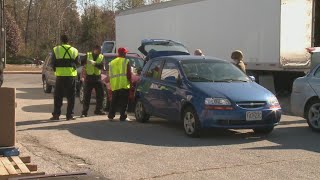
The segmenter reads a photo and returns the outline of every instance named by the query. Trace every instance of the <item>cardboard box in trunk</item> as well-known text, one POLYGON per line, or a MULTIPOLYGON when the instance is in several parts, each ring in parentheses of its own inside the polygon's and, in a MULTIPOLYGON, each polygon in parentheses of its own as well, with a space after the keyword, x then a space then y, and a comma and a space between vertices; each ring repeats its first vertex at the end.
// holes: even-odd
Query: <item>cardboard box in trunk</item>
POLYGON ((15 88, 0 88, 0 147, 10 147, 15 146, 16 131, 15 114, 16 102, 15 104, 16 96, 16 92, 15 88))

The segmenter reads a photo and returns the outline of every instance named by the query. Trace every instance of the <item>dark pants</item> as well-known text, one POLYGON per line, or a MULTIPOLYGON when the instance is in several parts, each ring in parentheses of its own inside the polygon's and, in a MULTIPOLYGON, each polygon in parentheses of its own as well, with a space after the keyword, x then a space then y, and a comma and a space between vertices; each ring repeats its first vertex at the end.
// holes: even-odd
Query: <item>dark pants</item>
POLYGON ((87 115, 89 109, 91 97, 92 90, 95 89, 96 95, 96 106, 95 113, 103 112, 102 111, 103 108, 102 105, 104 97, 103 86, 101 80, 91 80, 87 78, 86 82, 85 80, 84 93, 84 99, 82 115, 87 115))
POLYGON ((60 116, 61 114, 61 108, 63 104, 63 100, 64 94, 67 98, 67 115, 66 113, 67 118, 69 118, 73 116, 74 112, 73 113, 74 108, 76 91, 76 77, 57 77, 56 80, 54 95, 54 112, 51 114, 54 116, 60 116))
POLYGON ((128 105, 129 91, 128 89, 121 89, 112 92, 112 99, 110 108, 108 117, 110 118, 114 118, 115 116, 116 111, 119 109, 120 113, 120 120, 124 120, 127 118, 126 111, 128 105))

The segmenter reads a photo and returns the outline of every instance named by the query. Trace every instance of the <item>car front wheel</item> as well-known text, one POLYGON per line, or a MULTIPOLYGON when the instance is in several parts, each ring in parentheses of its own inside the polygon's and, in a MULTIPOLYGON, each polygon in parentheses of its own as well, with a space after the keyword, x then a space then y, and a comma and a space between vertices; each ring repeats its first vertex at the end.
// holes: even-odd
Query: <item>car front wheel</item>
POLYGON ((137 121, 140 122, 144 123, 148 121, 150 117, 151 116, 147 114, 144 107, 143 103, 139 100, 138 100, 135 106, 135 116, 137 121))
POLYGON ((306 119, 307 117, 307 122, 310 128, 315 131, 320 132, 320 100, 313 100, 308 106, 307 114, 306 119))
POLYGON ((43 89, 45 93, 51 93, 52 89, 52 86, 48 84, 47 80, 44 78, 43 81, 43 89))
POLYGON ((200 137, 201 129, 201 125, 197 114, 195 110, 191 107, 186 107, 188 108, 184 109, 182 118, 183 118, 184 129, 186 134, 191 137, 200 137))

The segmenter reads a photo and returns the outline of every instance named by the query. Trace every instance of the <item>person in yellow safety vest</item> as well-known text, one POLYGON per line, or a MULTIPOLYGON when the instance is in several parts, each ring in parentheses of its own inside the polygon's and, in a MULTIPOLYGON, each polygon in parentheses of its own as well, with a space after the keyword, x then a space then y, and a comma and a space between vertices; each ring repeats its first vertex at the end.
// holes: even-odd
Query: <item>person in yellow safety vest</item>
POLYGON ((63 98, 66 94, 68 104, 67 109, 66 120, 75 120, 74 116, 74 109, 76 90, 76 82, 77 72, 76 67, 81 64, 78 60, 78 50, 70 45, 68 43, 68 35, 62 35, 61 40, 62 44, 57 46, 53 48, 53 52, 51 58, 51 65, 55 71, 56 81, 54 95, 54 110, 52 114, 53 115, 49 120, 59 120, 61 113, 61 108, 63 104, 63 98))
POLYGON ((96 108, 94 112, 95 115, 104 115, 107 113, 103 112, 103 105, 102 107, 104 96, 103 85, 101 81, 101 70, 103 67, 103 61, 104 57, 101 53, 101 47, 97 45, 93 47, 93 51, 92 52, 88 52, 86 56, 86 62, 84 62, 85 66, 85 74, 86 76, 84 84, 84 98, 83 109, 81 117, 87 117, 90 104, 92 90, 95 89, 96 95, 96 108))
POLYGON ((109 110, 108 119, 113 120, 115 116, 116 111, 119 107, 120 113, 120 121, 125 121, 127 118, 126 110, 127 108, 129 95, 129 91, 131 84, 131 69, 130 64, 128 59, 126 59, 126 55, 128 52, 128 50, 124 48, 119 48, 118 51, 118 57, 113 60, 109 63, 109 72, 110 84, 112 92, 112 98, 111 105, 109 110))

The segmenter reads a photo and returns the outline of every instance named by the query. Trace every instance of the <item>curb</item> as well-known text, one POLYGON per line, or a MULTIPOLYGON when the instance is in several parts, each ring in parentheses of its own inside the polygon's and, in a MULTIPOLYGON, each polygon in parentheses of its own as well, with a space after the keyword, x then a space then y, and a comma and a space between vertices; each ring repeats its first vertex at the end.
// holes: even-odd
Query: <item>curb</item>
POLYGON ((4 74, 40 74, 43 72, 41 71, 4 71, 4 74))

